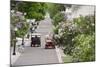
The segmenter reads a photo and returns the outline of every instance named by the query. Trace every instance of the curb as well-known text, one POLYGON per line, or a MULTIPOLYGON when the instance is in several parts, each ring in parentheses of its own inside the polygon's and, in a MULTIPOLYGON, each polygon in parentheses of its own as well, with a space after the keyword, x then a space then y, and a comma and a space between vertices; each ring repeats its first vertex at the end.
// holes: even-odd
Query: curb
POLYGON ((15 56, 11 55, 11 64, 13 65, 19 57, 21 54, 17 52, 16 51, 16 55, 15 56))
POLYGON ((59 63, 63 63, 61 56, 60 50, 56 45, 55 48, 57 55, 59 62, 59 63))

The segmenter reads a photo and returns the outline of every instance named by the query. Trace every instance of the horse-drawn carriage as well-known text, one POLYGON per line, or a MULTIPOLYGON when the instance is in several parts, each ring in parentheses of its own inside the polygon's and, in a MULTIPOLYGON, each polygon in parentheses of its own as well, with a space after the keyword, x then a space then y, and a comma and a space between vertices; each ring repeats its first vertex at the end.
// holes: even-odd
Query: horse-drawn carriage
POLYGON ((53 36, 50 36, 48 35, 45 40, 46 44, 45 45, 45 49, 51 48, 52 49, 56 48, 55 47, 54 41, 52 37, 53 36))
POLYGON ((31 47, 36 47, 34 46, 40 47, 41 45, 41 34, 37 33, 32 33, 31 36, 31 47))
POLYGON ((52 49, 56 48, 55 47, 54 42, 51 40, 47 40, 45 45, 45 49, 51 48, 52 49))

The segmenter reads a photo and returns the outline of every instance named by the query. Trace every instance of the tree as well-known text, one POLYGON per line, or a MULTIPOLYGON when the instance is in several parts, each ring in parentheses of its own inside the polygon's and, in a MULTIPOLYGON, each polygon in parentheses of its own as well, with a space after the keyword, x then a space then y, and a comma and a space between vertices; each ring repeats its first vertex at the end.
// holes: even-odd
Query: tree
POLYGON ((63 4, 50 3, 47 3, 47 12, 49 12, 51 18, 52 18, 58 13, 62 11, 65 11, 65 8, 63 4))
POLYGON ((94 61, 95 59, 95 36, 93 35, 80 34, 78 35, 74 38, 74 43, 75 41, 74 45, 74 49, 72 49, 72 51, 71 55, 73 56, 74 60, 73 59, 74 62, 79 61, 85 62, 86 61, 94 61))
POLYGON ((94 15, 90 15, 86 16, 81 16, 77 18, 76 17, 73 21, 69 21, 67 20, 66 22, 62 22, 62 25, 61 23, 57 25, 57 27, 55 31, 57 30, 57 33, 58 37, 55 37, 55 39, 58 45, 64 48, 63 49, 63 50, 66 55, 69 55, 73 57, 73 61, 71 62, 76 62, 80 61, 84 62, 85 61, 94 61, 95 59, 95 19, 94 15), (60 28, 60 33, 59 31, 60 28))
POLYGON ((90 15, 91 16, 84 16, 86 17, 80 16, 79 18, 75 18, 73 22, 75 22, 73 23, 77 25, 76 31, 75 28, 72 32, 71 30, 71 35, 70 36, 66 34, 70 33, 70 31, 68 31, 65 33, 66 37, 63 35, 65 40, 62 41, 68 41, 64 43, 65 42, 61 43, 66 45, 64 51, 65 54, 69 54, 69 55, 73 56, 74 60, 73 58, 73 62, 74 62, 78 61, 76 62, 80 61, 84 62, 82 61, 94 61, 95 59, 95 21, 93 20, 95 20, 94 16, 90 15))
POLYGON ((36 21, 38 21, 42 19, 44 19, 45 12, 46 6, 46 4, 44 3, 33 2, 29 2, 21 1, 23 2, 17 1, 12 1, 11 4, 12 9, 15 9, 17 6, 17 10, 24 13, 24 12, 28 15, 24 16, 28 19, 36 19, 36 21))
POLYGON ((73 41, 74 43, 74 49, 72 49, 72 55, 74 59, 75 57, 75 61, 94 61, 95 59, 95 19, 94 15, 89 15, 91 16, 84 16, 86 17, 81 16, 75 20, 74 21, 77 25, 79 29, 78 34, 79 32, 79 34, 75 36, 73 41))
POLYGON ((53 25, 56 26, 60 23, 64 21, 65 21, 64 16, 64 14, 62 13, 57 13, 53 18, 53 25))
MULTIPOLYGON (((15 39, 15 37, 20 37, 24 39, 24 37, 28 31, 29 27, 29 25, 30 24, 26 23, 26 19, 25 19, 23 14, 20 12, 19 12, 12 10, 11 15, 11 36, 12 34, 11 39, 11 44, 14 45, 12 44, 15 39), (16 31, 14 31, 14 27, 15 29, 17 26, 18 30, 16 31)), ((22 43, 23 43, 23 42, 22 41, 22 43)))

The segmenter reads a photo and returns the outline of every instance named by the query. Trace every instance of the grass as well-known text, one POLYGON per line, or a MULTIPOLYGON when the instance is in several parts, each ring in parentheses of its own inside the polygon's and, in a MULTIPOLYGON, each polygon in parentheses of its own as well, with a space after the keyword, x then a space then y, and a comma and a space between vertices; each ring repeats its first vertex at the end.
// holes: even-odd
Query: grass
POLYGON ((63 57, 62 58, 63 62, 66 63, 72 62, 72 57, 68 55, 63 57))

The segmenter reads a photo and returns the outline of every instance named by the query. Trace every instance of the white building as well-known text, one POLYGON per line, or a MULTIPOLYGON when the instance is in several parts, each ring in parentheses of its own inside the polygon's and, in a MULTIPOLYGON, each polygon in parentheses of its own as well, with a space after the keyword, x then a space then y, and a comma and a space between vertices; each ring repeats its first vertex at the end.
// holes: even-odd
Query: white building
POLYGON ((87 5, 89 6, 86 5, 84 6, 78 6, 78 7, 76 6, 72 6, 72 9, 78 8, 77 9, 72 11, 72 18, 75 18, 81 16, 79 15, 85 16, 90 15, 94 15, 95 11, 95 6, 90 5, 92 6, 87 5))
POLYGON ((72 7, 70 8, 66 8, 65 14, 66 14, 68 20, 73 20, 71 19, 76 18, 80 16, 80 15, 84 16, 91 15, 95 14, 95 6, 91 5, 72 5, 72 7))

